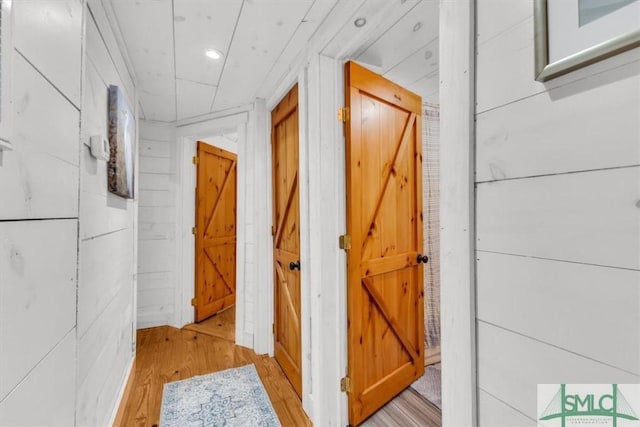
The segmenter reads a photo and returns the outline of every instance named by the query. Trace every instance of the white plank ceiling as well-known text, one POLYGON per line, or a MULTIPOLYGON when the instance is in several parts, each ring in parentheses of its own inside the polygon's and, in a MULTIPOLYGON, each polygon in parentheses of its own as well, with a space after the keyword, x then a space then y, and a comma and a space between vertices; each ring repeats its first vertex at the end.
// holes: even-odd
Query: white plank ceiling
POLYGON ((313 38, 329 31, 336 34, 320 46, 326 54, 344 59, 353 58, 402 85, 437 102, 438 64, 438 0, 110 0, 138 81, 141 116, 146 119, 167 122, 191 118, 253 102, 256 96, 267 96, 264 89, 275 85, 288 70, 293 60, 312 43, 313 38), (205 56, 206 49, 215 49, 223 54, 221 60, 213 60, 205 56), (367 18, 367 25, 358 29, 353 22, 358 18, 367 18))
POLYGON ((387 27, 383 26, 379 29, 384 29, 375 40, 359 49, 354 56, 357 61, 404 87, 422 96, 424 100, 438 104, 439 34, 439 4, 437 0, 407 1, 400 1, 400 7, 404 4, 409 4, 410 8, 404 15, 395 20, 387 27))

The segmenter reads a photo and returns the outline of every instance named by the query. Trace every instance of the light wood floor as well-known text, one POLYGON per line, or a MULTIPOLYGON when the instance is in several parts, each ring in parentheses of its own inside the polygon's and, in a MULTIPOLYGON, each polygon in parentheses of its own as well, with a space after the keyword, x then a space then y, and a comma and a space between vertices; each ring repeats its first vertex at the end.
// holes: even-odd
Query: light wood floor
POLYGON ((439 408, 421 396, 411 388, 408 388, 364 422, 360 427, 442 427, 441 412, 439 408))
MULTIPOLYGON (((158 427, 163 385, 170 382, 254 363, 283 427, 295 427, 312 426, 303 410, 300 401, 275 360, 266 355, 257 355, 252 350, 234 345, 235 309, 230 309, 199 324, 186 325, 182 330, 167 326, 140 330, 137 334, 137 349, 135 365, 113 426, 158 427)), ((362 427, 408 427, 412 426, 429 427, 441 427, 440 410, 411 389, 407 389, 366 421, 362 427)))
POLYGON ((137 331, 137 350, 134 371, 130 378, 114 424, 116 426, 130 427, 155 426, 159 425, 159 418, 163 384, 174 381, 253 363, 257 370, 283 427, 292 426, 312 426, 303 410, 300 401, 275 360, 265 355, 258 355, 246 348, 234 345, 232 341, 207 335, 190 330, 164 326, 137 331))
POLYGON ((222 312, 199 323, 190 324, 183 327, 183 329, 191 330, 197 332, 207 335, 224 339, 235 343, 235 305, 222 312))

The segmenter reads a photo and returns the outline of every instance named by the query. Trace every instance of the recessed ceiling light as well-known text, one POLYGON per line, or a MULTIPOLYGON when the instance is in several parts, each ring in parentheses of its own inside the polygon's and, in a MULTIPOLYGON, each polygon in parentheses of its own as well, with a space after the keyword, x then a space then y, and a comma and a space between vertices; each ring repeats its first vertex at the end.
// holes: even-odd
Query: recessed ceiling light
POLYGON ((175 16, 174 19, 175 22, 182 22, 186 21, 186 18, 183 16, 175 16))
POLYGON ((430 59, 433 55, 432 51, 431 50, 427 50, 426 52, 425 50, 424 57, 426 60, 430 59))
POLYGON ((214 49, 208 49, 205 53, 206 56, 212 59, 216 60, 221 58, 222 56, 222 54, 218 51, 214 49))
POLYGON ((413 28, 413 32, 417 32, 418 31, 422 28, 422 24, 421 22, 417 22, 414 26, 413 28))
POLYGON ((360 17, 362 18, 358 18, 354 21, 354 25, 359 28, 360 28, 366 25, 367 21, 366 18, 360 17))

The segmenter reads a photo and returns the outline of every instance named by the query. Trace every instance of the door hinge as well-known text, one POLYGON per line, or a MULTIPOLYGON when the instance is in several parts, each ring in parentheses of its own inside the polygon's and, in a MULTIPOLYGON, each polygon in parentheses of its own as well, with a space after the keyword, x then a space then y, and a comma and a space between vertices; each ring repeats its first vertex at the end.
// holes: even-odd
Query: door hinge
POLYGON ((349 120, 350 116, 350 111, 349 107, 345 107, 341 108, 338 108, 337 113, 337 117, 338 121, 346 123, 349 120))
POLYGON ((272 323, 272 334, 275 335, 275 325, 276 324, 272 323))
POLYGON ((271 228, 271 232, 272 236, 275 236, 275 226, 272 225, 271 228))
POLYGON ((199 158, 198 156, 194 156, 192 159, 193 164, 197 165, 198 163, 199 165, 199 158))
POLYGON ((346 251, 351 249, 351 236, 347 234, 343 235, 339 235, 339 248, 346 251))
POLYGON ((347 376, 342 378, 340 382, 340 386, 341 392, 351 393, 352 389, 351 378, 347 376))
POLYGON ((191 299, 191 304, 192 306, 196 306, 197 304, 197 297, 196 299, 195 297, 191 299))
POLYGON ((193 235, 197 235, 197 231, 198 231, 196 226, 192 227, 192 233, 193 235))

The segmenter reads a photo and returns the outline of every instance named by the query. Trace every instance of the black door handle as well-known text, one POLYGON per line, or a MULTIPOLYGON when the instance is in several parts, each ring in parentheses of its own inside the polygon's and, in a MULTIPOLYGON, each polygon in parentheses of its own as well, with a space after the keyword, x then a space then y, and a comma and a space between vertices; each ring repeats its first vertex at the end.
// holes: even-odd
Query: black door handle
POLYGON ((294 270, 300 270, 300 260, 296 261, 298 262, 290 262, 289 265, 289 269, 293 271, 294 270))
POLYGON ((417 258, 417 262, 418 264, 423 263, 427 263, 429 259, 428 256, 424 255, 422 255, 418 254, 417 258))

